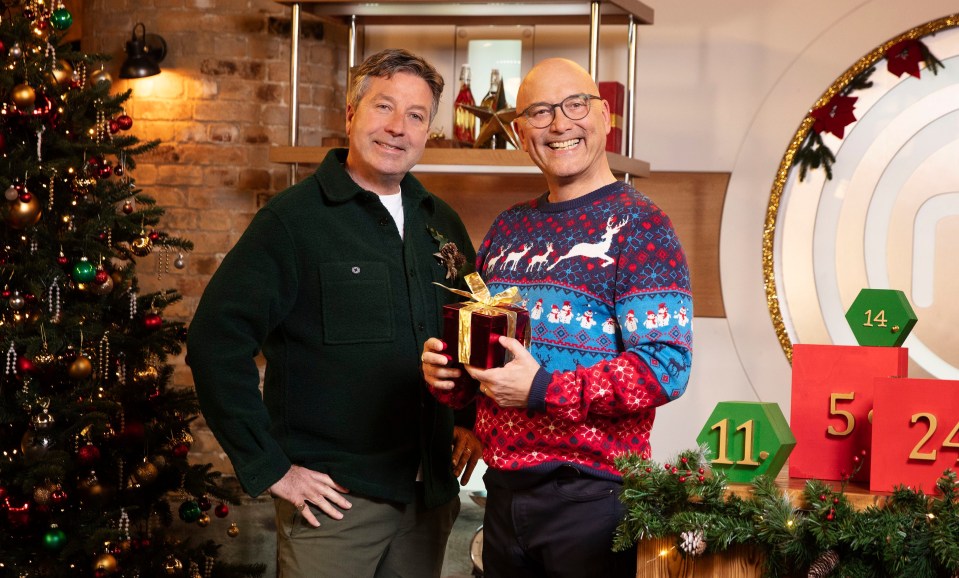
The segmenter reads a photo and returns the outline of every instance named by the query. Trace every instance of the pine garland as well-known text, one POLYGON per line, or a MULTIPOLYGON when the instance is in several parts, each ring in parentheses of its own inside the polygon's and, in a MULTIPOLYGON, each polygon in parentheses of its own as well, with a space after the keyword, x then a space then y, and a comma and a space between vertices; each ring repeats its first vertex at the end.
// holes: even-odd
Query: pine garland
POLYGON ((821 480, 808 480, 804 486, 800 508, 767 475, 755 478, 747 499, 730 492, 725 475, 708 469, 708 447, 681 452, 676 459, 662 465, 636 455, 621 456, 617 462, 625 484, 620 498, 628 510, 615 536, 614 550, 625 550, 641 540, 675 538, 677 550, 686 556, 723 552, 736 545, 752 545, 764 554, 764 575, 771 578, 796 576, 799 569, 816 577, 839 576, 854 578, 899 577, 950 577, 959 574, 959 481, 955 472, 947 469, 936 483, 936 492, 931 495, 900 485, 881 503, 857 511, 849 501, 842 483, 838 489, 821 480))

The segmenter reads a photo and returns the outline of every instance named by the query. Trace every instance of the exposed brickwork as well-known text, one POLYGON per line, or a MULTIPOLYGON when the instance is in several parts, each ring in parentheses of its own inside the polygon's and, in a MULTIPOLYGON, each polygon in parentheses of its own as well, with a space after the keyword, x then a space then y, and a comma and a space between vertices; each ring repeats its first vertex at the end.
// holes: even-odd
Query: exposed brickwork
MULTIPOLYGON (((114 77, 114 92, 134 90, 126 111, 134 120, 133 133, 143 140, 160 140, 158 148, 139 157, 136 169, 129 172, 141 189, 167 210, 163 231, 194 241, 195 251, 185 256, 186 266, 181 270, 170 265, 159 272, 160 251, 138 261, 142 291, 176 287, 184 298, 164 311, 169 319, 189 322, 204 287, 222 259, 252 218, 259 202, 285 187, 289 181, 289 167, 268 162, 268 148, 289 143, 290 9, 269 0, 233 0, 227 3, 210 0, 138 0, 134 10, 128 0, 85 0, 82 14, 74 14, 75 21, 82 19, 82 50, 112 55, 107 71, 114 77), (158 77, 121 81, 116 74, 124 59, 123 48, 137 22, 144 22, 147 33, 163 36, 169 49, 158 77)), ((301 37, 300 144, 320 144, 320 136, 343 135, 346 52, 346 30, 303 16, 301 37)), ((202 421, 194 425, 193 458, 229 474, 233 469, 202 421)), ((192 376, 181 355, 173 359, 175 386, 192 387, 192 376)), ((164 256, 170 264, 176 257, 175 253, 164 256)))

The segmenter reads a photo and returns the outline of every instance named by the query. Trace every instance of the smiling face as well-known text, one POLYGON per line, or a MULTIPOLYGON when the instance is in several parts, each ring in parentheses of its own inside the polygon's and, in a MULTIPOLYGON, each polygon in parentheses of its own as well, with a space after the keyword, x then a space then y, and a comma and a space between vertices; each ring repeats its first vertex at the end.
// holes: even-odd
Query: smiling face
POLYGON ((347 106, 346 131, 351 143, 346 161, 346 169, 357 184, 378 194, 395 194, 403 177, 422 157, 428 136, 433 97, 430 87, 421 77, 405 72, 397 72, 391 78, 371 77, 366 91, 357 104, 347 106))
MULTIPOLYGON (((545 175, 550 189, 550 200, 565 200, 586 194, 616 180, 609 167, 605 152, 606 136, 611 127, 608 104, 602 100, 589 100, 590 110, 584 118, 572 121, 557 106, 553 122, 545 128, 533 128, 522 115, 518 120, 518 134, 523 148, 545 175)), ((518 91, 516 109, 520 112, 537 103, 555 104, 574 94, 598 95, 598 88, 587 72, 574 62, 563 59, 547 59, 535 66, 524 79, 518 91)))

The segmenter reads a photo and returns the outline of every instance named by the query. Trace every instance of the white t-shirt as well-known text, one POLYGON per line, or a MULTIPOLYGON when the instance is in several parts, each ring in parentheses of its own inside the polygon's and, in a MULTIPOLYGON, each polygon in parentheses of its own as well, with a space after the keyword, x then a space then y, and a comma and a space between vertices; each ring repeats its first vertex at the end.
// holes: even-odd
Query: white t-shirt
POLYGON ((404 237, 404 216, 401 192, 390 195, 377 195, 384 206, 392 216, 400 235, 401 239, 404 237))

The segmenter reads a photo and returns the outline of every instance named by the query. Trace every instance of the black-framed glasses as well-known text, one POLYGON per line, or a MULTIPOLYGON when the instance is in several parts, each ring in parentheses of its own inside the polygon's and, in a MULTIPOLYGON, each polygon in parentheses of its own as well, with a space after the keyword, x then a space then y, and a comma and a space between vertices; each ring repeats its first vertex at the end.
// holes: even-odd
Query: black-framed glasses
POLYGON ((569 120, 580 120, 586 117, 589 112, 591 100, 601 100, 601 97, 588 94, 575 94, 565 98, 562 102, 553 104, 547 103, 533 103, 520 113, 533 128, 546 128, 555 120, 555 108, 560 108, 569 120))

